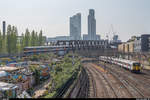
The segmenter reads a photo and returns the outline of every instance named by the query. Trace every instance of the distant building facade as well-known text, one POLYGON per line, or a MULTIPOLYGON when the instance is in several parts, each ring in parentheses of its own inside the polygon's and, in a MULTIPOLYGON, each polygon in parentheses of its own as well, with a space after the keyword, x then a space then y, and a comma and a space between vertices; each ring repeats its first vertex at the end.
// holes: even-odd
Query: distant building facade
POLYGON ((138 37, 134 42, 134 52, 141 52, 141 37, 138 37))
POLYGON ((88 34, 84 34, 83 36, 83 40, 89 40, 89 38, 88 34))
POLYGON ((139 37, 133 37, 130 39, 128 39, 130 40, 125 43, 119 45, 118 47, 118 51, 127 53, 131 52, 129 53, 136 52, 149 52, 150 50, 150 34, 144 34, 139 37))
POLYGON ((96 35, 96 24, 95 13, 94 9, 90 9, 89 11, 88 20, 88 34, 84 34, 83 36, 83 40, 100 40, 100 35, 96 35))
POLYGON ((118 51, 121 52, 125 52, 125 43, 121 43, 123 44, 118 45, 118 51))
POLYGON ((149 52, 150 50, 150 34, 142 34, 144 35, 140 35, 142 36, 134 42, 135 53, 136 52, 149 52))
POLYGON ((150 50, 150 34, 143 34, 145 35, 141 35, 141 50, 144 52, 149 52, 150 50))
POLYGON ((73 37, 67 36, 58 36, 51 38, 47 38, 47 42, 54 42, 60 40, 73 40, 73 37))
POLYGON ((96 24, 95 13, 94 9, 90 9, 89 11, 88 20, 88 31, 89 39, 92 40, 96 40, 96 24))
MULTIPOLYGON (((90 36, 88 34, 84 34, 83 36, 83 40, 91 40, 90 36)), ((100 35, 96 35, 94 40, 100 40, 100 35)))
POLYGON ((100 35, 96 35, 96 40, 100 40, 100 38, 101 40, 100 35))
POLYGON ((81 40, 81 13, 77 13, 77 14, 71 17, 70 18, 70 38, 71 36, 73 40, 81 40))
POLYGON ((122 41, 118 39, 118 35, 114 35, 113 38, 112 42, 116 43, 120 43, 122 41))
POLYGON ((114 35, 113 38, 114 39, 110 41, 110 43, 111 45, 116 47, 117 49, 118 47, 118 45, 122 43, 121 40, 118 40, 118 35, 114 35))

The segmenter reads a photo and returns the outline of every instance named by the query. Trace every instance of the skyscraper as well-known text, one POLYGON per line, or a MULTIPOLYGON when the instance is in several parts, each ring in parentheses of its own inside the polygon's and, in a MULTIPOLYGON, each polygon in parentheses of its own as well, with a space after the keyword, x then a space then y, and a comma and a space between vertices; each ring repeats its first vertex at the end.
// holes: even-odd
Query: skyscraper
POLYGON ((90 40, 96 40, 96 24, 95 13, 94 9, 90 9, 89 11, 88 20, 88 35, 90 40))
POLYGON ((75 40, 81 40, 81 13, 77 13, 77 14, 71 17, 70 18, 70 37, 74 39, 75 40))
POLYGON ((3 24, 3 39, 5 37, 6 29, 6 22, 4 20, 2 24, 3 24))

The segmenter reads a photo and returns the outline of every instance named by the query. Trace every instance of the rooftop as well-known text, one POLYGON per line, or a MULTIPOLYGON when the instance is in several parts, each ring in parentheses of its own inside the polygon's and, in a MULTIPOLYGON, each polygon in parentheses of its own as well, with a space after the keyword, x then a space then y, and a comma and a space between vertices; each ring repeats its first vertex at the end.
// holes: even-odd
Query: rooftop
POLYGON ((0 90, 7 90, 11 88, 17 88, 17 86, 13 84, 2 82, 0 82, 0 90))
POLYGON ((7 76, 7 72, 3 71, 0 71, 0 77, 2 77, 7 76))
POLYGON ((21 68, 15 67, 9 67, 5 66, 7 67, 0 67, 0 71, 3 71, 10 72, 19 70, 21 68))

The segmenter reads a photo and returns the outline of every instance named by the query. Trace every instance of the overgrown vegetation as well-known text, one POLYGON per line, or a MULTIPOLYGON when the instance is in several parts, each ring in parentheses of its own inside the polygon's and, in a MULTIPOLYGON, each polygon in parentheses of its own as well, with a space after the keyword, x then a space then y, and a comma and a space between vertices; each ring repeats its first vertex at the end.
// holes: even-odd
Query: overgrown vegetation
POLYGON ((57 58, 55 57, 57 56, 52 53, 49 53, 45 54, 41 54, 37 55, 39 54, 35 55, 31 55, 29 56, 29 60, 34 61, 41 61, 52 60, 52 58, 57 58))
POLYGON ((48 91, 45 92, 45 96, 46 94, 45 98, 49 98, 54 96, 55 93, 57 93, 58 89, 61 88, 62 85, 72 76, 74 72, 78 72, 79 66, 81 65, 80 60, 81 59, 77 57, 79 56, 77 56, 73 58, 72 59, 72 54, 69 54, 67 55, 63 58, 61 62, 63 63, 57 63, 59 64, 53 63, 52 65, 53 69, 52 67, 53 70, 51 70, 51 75, 53 79, 53 82, 49 85, 49 89, 47 90, 52 90, 48 92, 48 91))
MULTIPOLYGON (((53 97, 56 93, 57 94, 59 89, 66 83, 68 79, 72 77, 75 74, 73 73, 78 73, 79 69, 79 66, 81 66, 80 59, 78 55, 74 54, 68 54, 63 57, 58 57, 52 53, 47 53, 49 54, 45 54, 33 55, 29 57, 29 60, 36 61, 47 61, 50 63, 48 64, 50 67, 50 75, 52 79, 52 81, 50 81, 49 85, 44 94, 42 97, 49 98, 53 97), (53 59, 57 59, 56 61, 53 59)), ((37 66, 39 65, 31 65, 30 68, 31 71, 34 72, 35 80, 36 78, 35 82, 36 80, 36 85, 40 84, 40 70, 42 70, 38 67, 37 66)))
POLYGON ((35 81, 35 85, 38 85, 40 82, 40 68, 35 65, 33 65, 29 67, 32 72, 34 73, 35 81))

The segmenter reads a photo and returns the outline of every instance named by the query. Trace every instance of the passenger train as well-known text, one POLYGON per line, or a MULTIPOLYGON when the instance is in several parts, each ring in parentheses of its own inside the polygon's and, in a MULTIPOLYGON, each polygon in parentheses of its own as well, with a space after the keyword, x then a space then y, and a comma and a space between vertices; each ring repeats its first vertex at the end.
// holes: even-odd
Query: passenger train
POLYGON ((65 51, 69 50, 69 46, 34 46, 32 47, 25 47, 24 49, 24 53, 25 55, 30 54, 36 54, 40 53, 53 52, 61 51, 65 51))
POLYGON ((128 60, 119 58, 109 57, 104 56, 100 56, 100 60, 104 62, 114 64, 119 65, 119 66, 129 70, 132 72, 140 72, 141 70, 141 66, 140 62, 136 61, 128 60))

